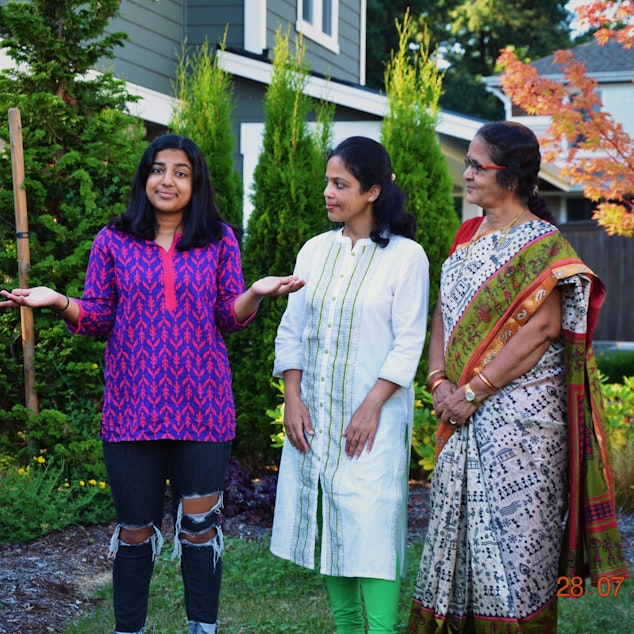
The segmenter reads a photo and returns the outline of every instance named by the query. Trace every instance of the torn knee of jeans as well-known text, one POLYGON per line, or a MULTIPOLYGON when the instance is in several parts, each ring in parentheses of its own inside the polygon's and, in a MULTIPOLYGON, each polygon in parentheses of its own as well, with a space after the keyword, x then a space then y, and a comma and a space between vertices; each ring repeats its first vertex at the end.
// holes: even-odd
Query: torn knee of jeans
POLYGON ((126 525, 118 523, 116 526, 110 541, 108 558, 115 559, 120 546, 131 548, 138 547, 150 543, 152 550, 152 559, 154 560, 160 553, 163 545, 164 539, 159 528, 152 523, 141 526, 126 525), (151 528, 153 532, 150 536, 140 542, 132 543, 128 543, 120 539, 122 528, 130 531, 141 530, 151 528))
MULTIPOLYGON (((182 552, 182 544, 191 547, 213 547, 215 554, 215 562, 219 558, 223 549, 224 542, 219 520, 223 502, 223 492, 217 492, 218 500, 209 510, 203 513, 190 514, 183 512, 183 499, 179 502, 174 532, 176 537, 172 559, 180 559, 182 552)), ((210 497, 208 495, 191 497, 210 497)))

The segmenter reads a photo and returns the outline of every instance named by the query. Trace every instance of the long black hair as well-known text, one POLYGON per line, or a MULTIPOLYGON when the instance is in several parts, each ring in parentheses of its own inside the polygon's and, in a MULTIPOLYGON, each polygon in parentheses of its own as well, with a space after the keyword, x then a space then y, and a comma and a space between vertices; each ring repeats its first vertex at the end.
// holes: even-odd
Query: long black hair
POLYGON ((541 161, 539 142, 533 131, 520 123, 507 121, 485 123, 475 134, 482 138, 486 144, 490 155, 495 163, 506 168, 502 170, 496 170, 497 183, 504 188, 515 188, 516 195, 528 208, 531 212, 554 225, 555 221, 544 199, 538 192, 538 180, 541 161))
POLYGON ((389 243, 388 231, 394 235, 400 235, 413 239, 416 231, 416 219, 404 209, 406 198, 403 191, 394 181, 390 157, 386 149, 379 143, 367 137, 353 136, 344 140, 328 153, 328 159, 336 156, 340 158, 346 169, 359 181, 362 192, 368 192, 373 185, 380 186, 380 194, 373 203, 373 213, 374 223, 370 236, 373 241, 383 247, 389 243))
POLYGON ((211 182, 208 167, 200 148, 191 140, 180 135, 168 134, 157 137, 150 143, 141 158, 132 182, 132 188, 129 205, 126 211, 109 222, 110 227, 130 234, 139 239, 154 240, 158 232, 158 225, 153 208, 146 194, 146 183, 158 152, 171 149, 184 151, 192 167, 192 197, 183 214, 183 234, 175 248, 181 251, 204 246, 212 242, 220 240, 224 232, 225 223, 216 205, 213 186, 211 182))

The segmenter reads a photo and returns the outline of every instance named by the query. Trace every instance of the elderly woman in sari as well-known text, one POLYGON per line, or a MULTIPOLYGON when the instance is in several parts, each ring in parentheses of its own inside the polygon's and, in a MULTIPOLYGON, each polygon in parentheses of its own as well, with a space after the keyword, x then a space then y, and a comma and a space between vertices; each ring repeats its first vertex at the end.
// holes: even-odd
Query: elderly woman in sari
POLYGON ((464 170, 467 200, 483 208, 487 215, 465 221, 459 230, 442 270, 440 298, 432 319, 428 383, 440 424, 436 440, 438 459, 432 482, 430 522, 417 580, 408 631, 412 633, 455 632, 555 632, 557 625, 557 590, 562 578, 576 584, 588 575, 595 584, 601 576, 628 576, 614 511, 613 489, 600 417, 601 398, 590 344, 604 292, 601 282, 579 258, 554 225, 544 200, 536 193, 541 156, 537 139, 528 128, 510 121, 484 124, 470 144, 464 170))

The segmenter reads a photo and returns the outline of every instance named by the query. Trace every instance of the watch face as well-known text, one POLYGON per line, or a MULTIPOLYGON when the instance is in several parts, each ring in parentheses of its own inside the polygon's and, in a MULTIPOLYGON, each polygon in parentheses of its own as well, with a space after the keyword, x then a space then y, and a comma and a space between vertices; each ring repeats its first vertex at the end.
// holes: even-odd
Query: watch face
POLYGON ((472 390, 468 384, 466 385, 465 386, 465 396, 466 400, 471 401, 475 400, 475 394, 472 390))

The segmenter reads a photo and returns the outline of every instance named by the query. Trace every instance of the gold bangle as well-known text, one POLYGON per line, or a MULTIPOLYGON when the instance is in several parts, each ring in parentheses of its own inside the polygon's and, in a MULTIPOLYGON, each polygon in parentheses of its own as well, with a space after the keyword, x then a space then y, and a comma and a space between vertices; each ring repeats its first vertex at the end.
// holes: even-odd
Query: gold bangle
POLYGON ((437 369, 439 370, 434 370, 429 372, 427 376, 427 382, 429 385, 430 378, 435 375, 438 374, 443 374, 444 376, 445 370, 443 369, 437 369))
POLYGON ((433 381, 429 387, 429 391, 432 395, 435 390, 442 382, 450 380, 445 377, 439 377, 433 381))
POLYGON ((475 372, 476 374, 481 380, 485 385, 487 387, 494 392, 498 391, 500 389, 484 376, 482 372, 481 372, 477 370, 475 372))

